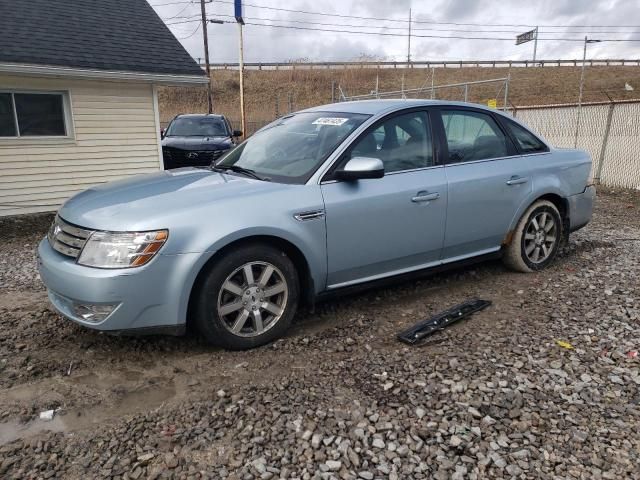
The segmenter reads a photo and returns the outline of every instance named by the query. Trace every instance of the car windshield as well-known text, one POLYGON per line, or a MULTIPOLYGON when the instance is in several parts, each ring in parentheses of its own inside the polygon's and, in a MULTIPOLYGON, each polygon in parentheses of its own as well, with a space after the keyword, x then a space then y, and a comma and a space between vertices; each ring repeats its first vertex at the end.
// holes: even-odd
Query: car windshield
POLYGON ((180 117, 173 120, 166 132, 166 136, 230 136, 223 118, 207 117, 180 117))
POLYGON ((229 167, 233 165, 251 170, 262 177, 266 177, 275 182, 301 184, 306 182, 316 170, 336 148, 348 136, 370 116, 361 114, 329 112, 306 112, 287 116, 277 120, 261 130, 223 157, 216 165, 220 167, 229 167))

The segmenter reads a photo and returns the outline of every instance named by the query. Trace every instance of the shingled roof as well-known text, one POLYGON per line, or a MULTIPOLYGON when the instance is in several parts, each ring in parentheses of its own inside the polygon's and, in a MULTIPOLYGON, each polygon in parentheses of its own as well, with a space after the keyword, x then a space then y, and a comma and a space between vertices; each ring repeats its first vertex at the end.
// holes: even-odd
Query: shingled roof
POLYGON ((26 1, 0 0, 0 63, 12 63, 70 67, 74 68, 159 74, 192 75, 203 76, 203 71, 164 24, 146 0, 32 0, 26 1))

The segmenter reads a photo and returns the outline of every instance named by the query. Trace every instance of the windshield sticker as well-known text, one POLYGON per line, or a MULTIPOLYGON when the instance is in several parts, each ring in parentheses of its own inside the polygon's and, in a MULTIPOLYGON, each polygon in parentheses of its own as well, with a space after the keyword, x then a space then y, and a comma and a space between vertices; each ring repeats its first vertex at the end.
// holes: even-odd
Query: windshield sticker
POLYGON ((344 124, 344 123, 348 121, 348 118, 328 117, 321 117, 312 122, 312 124, 317 125, 325 125, 340 126, 344 124))

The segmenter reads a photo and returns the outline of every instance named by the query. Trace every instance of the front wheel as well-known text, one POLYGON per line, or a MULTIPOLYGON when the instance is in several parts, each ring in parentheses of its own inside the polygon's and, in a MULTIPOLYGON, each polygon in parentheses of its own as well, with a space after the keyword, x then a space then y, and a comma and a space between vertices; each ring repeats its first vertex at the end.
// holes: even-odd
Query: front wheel
POLYGON ((260 346, 282 336, 290 325, 297 308, 299 293, 299 284, 297 272, 293 263, 285 253, 268 245, 254 244, 233 249, 214 261, 203 281, 197 294, 194 319, 198 329, 208 342, 233 350, 240 350, 260 346))
POLYGON ((544 200, 538 200, 530 206, 519 221, 510 244, 506 247, 503 258, 504 263, 513 270, 526 273, 540 270, 548 266, 556 256, 561 243, 563 232, 563 224, 561 216, 556 206, 551 202, 544 200))

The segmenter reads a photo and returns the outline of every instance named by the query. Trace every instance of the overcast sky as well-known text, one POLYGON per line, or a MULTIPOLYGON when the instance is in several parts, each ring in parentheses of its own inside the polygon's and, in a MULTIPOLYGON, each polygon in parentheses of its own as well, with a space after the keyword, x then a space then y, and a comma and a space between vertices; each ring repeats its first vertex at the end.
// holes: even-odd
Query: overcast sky
MULTIPOLYGON (((533 42, 515 47, 515 41, 421 38, 416 35, 463 36, 513 38, 519 32, 528 31, 527 25, 540 25, 537 59, 565 59, 582 58, 583 43, 541 39, 546 38, 584 38, 611 39, 640 38, 640 17, 637 0, 432 0, 428 2, 415 0, 325 0, 321 2, 304 0, 248 0, 243 12, 247 22, 265 23, 321 29, 348 30, 402 34, 398 37, 287 29, 250 25, 244 26, 245 62, 296 60, 305 58, 314 61, 352 60, 364 55, 386 60, 405 60, 407 55, 407 23, 410 7, 412 11, 414 37, 410 40, 412 60, 531 59, 533 54, 533 42), (315 15, 265 9, 256 7, 261 6, 364 17, 376 17, 387 21, 315 15), (472 25, 435 24, 418 22, 447 22, 472 25), (295 23, 291 21, 317 22, 330 25, 295 23)), ((203 57, 202 31, 198 29, 200 3, 187 3, 183 0, 149 0, 156 11, 179 39, 195 59, 203 57)), ((236 24, 212 24, 208 26, 211 62, 238 62, 238 29, 236 24)), ((640 42, 602 42, 588 46, 588 58, 640 58, 640 42)), ((232 21, 233 5, 216 0, 207 4, 208 17, 232 21)))

